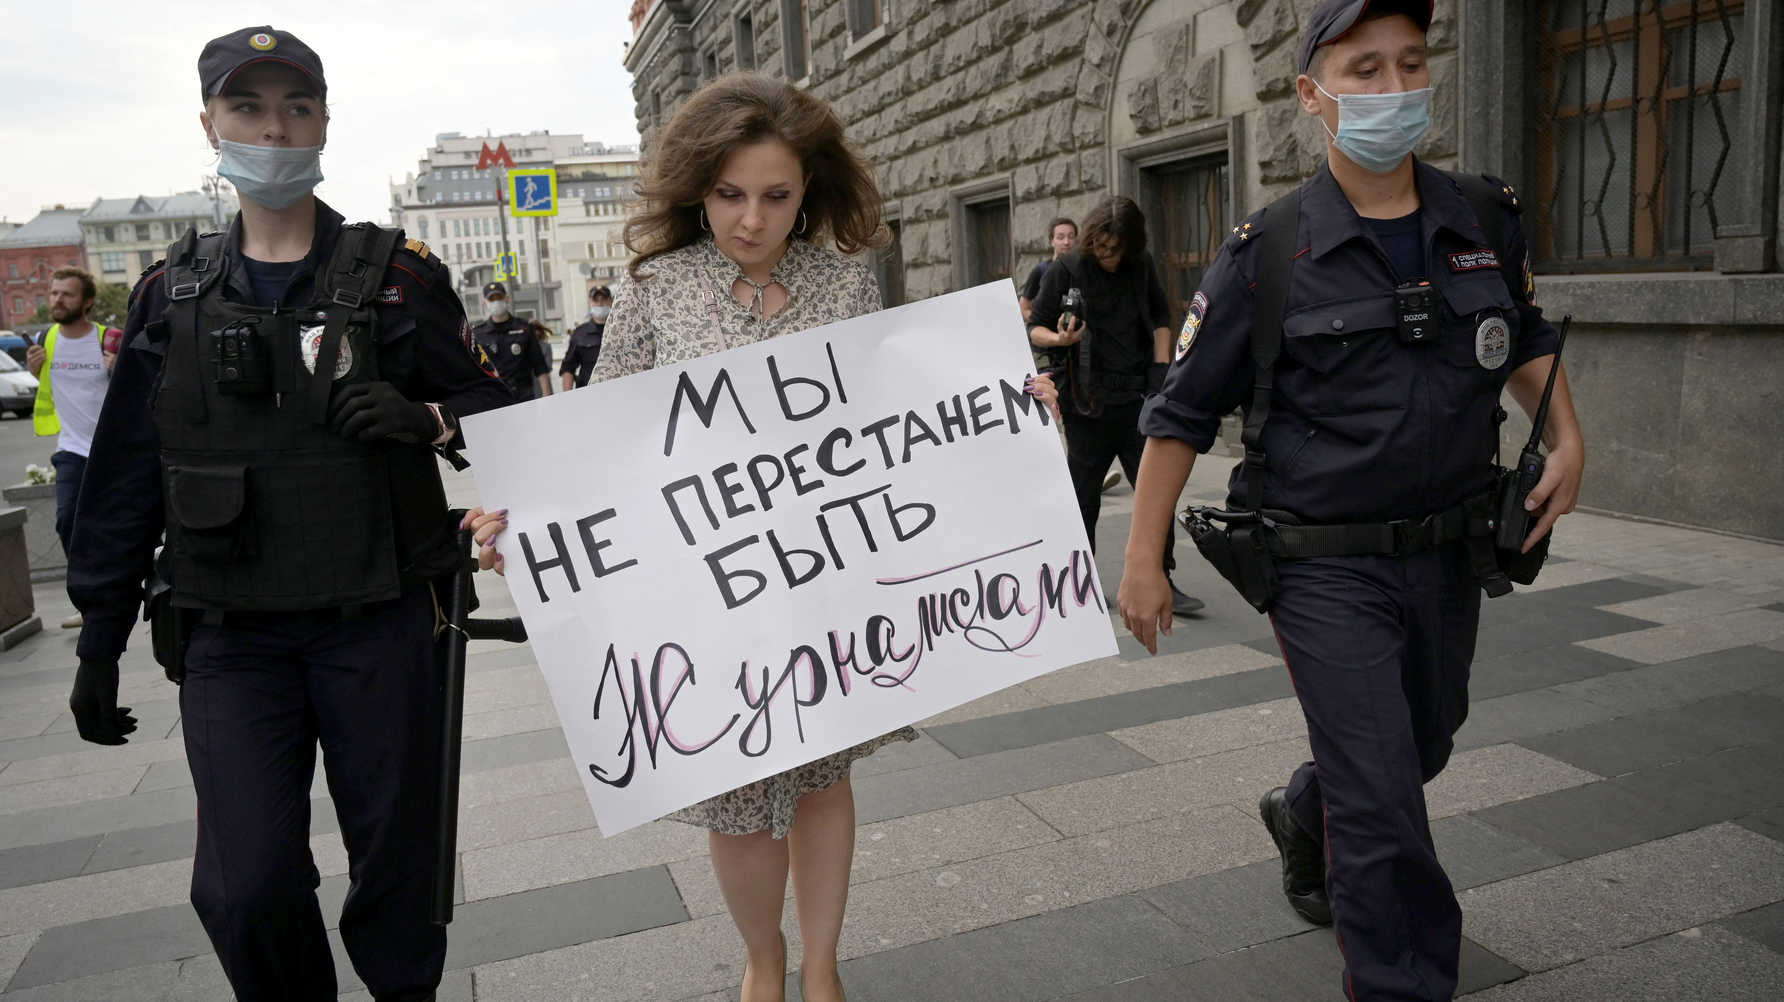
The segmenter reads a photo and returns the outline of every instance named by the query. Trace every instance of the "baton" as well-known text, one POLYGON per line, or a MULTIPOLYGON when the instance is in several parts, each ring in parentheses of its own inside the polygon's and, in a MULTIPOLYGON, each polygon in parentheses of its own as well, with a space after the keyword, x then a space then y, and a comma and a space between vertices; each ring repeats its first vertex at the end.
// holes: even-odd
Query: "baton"
MULTIPOLYGON (((453 577, 447 599, 448 630, 442 676, 442 721, 437 799, 436 834, 437 855, 429 920, 442 927, 452 921, 456 880, 456 837, 460 782, 466 646, 469 639, 490 639, 525 644, 529 636, 520 618, 468 619, 473 588, 472 577, 477 568, 475 560, 466 556, 453 577)), ((456 533, 459 554, 468 554, 475 539, 470 529, 456 533)), ((454 511, 451 515, 461 519, 464 513, 454 511)))
POLYGON ((430 920, 438 925, 450 924, 453 915, 456 869, 456 843, 467 635, 464 628, 468 613, 472 586, 471 577, 476 565, 468 556, 474 538, 471 530, 461 530, 456 535, 460 564, 451 582, 446 605, 448 621, 442 680, 442 702, 443 722, 440 747, 436 826, 437 853, 430 920))

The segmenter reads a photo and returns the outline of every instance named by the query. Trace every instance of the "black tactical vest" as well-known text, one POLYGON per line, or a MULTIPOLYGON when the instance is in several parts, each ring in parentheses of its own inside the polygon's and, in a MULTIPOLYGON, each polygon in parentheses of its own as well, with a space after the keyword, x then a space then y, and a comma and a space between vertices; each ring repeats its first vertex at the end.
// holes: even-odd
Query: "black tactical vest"
POLYGON ((390 443, 366 445, 341 438, 326 421, 333 387, 379 379, 373 301, 402 232, 366 224, 344 225, 309 303, 298 309, 265 309, 224 299, 226 234, 188 234, 170 249, 167 260, 167 347, 152 410, 161 448, 167 531, 176 605, 220 611, 281 611, 351 607, 399 597, 401 565, 389 473, 390 450, 423 448, 390 443))

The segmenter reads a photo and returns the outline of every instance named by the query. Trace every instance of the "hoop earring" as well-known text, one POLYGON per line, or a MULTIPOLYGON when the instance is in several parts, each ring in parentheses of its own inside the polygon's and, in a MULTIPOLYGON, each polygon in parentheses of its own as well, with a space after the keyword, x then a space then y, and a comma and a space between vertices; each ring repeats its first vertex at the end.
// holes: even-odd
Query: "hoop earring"
POLYGON ((799 215, 799 226, 794 232, 799 235, 805 235, 808 230, 808 220, 805 211, 801 209, 799 215))
POLYGON ((699 210, 699 218, 700 228, 704 231, 711 232, 706 215, 703 208, 699 210))

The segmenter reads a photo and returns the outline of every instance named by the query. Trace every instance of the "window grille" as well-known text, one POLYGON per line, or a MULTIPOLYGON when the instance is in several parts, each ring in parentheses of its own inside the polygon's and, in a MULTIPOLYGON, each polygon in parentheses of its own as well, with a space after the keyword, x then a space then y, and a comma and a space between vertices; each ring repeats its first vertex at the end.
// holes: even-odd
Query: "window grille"
POLYGON ((1716 226, 1727 220, 1740 161, 1731 157, 1732 133, 1740 120, 1746 62, 1744 0, 1541 0, 1537 37, 1534 175, 1538 180, 1534 256, 1551 271, 1712 268, 1716 226))

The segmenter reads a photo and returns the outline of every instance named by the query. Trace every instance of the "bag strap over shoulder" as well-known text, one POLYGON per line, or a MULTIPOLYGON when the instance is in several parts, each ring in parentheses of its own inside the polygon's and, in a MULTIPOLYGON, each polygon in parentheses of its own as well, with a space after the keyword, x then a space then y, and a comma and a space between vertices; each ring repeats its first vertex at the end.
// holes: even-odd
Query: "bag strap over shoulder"
MULTIPOLYGON (((223 254, 227 241, 227 233, 216 232, 199 235, 194 228, 188 228, 184 235, 169 246, 163 278, 168 303, 163 318, 168 330, 178 337, 196 337, 198 303, 201 295, 222 280, 226 270, 223 254)), ((208 421, 208 408, 202 394, 194 392, 182 395, 183 418, 192 423, 199 424, 208 421)), ((189 377, 195 387, 201 385, 205 377, 200 352, 195 348, 185 353, 191 362, 189 377)))
POLYGON ((1298 188, 1269 205, 1262 217, 1251 338, 1251 352, 1255 370, 1252 403, 1246 413, 1241 440, 1245 451, 1246 507, 1253 511, 1261 510, 1267 459, 1262 448, 1262 433, 1270 412, 1274 388, 1274 368, 1281 351, 1286 300, 1295 256, 1299 217, 1300 192, 1298 188))
MULTIPOLYGON (((353 314, 372 303, 403 232, 398 229, 381 227, 371 223, 359 223, 342 227, 328 266, 326 293, 329 297, 325 324, 306 398, 307 414, 312 424, 326 423, 336 364, 347 326, 353 314)), ((375 352, 367 352, 366 366, 375 365, 375 352)))

